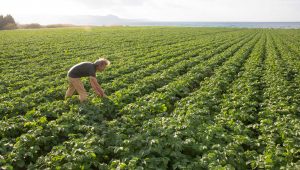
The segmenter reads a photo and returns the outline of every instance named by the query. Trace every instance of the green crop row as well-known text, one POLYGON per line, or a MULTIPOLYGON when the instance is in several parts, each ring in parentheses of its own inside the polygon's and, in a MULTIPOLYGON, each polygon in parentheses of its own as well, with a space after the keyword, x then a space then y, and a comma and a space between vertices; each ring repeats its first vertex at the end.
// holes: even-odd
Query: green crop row
MULTIPOLYGON (((132 109, 132 105, 128 105, 127 110, 125 106, 121 112, 122 118, 118 121, 114 121, 111 123, 118 122, 123 123, 123 128, 122 127, 121 129, 113 128, 114 124, 110 125, 111 121, 103 130, 100 126, 97 131, 99 131, 101 135, 103 131, 111 131, 108 129, 116 130, 118 130, 109 135, 109 142, 107 142, 108 145, 112 145, 113 144, 118 145, 119 143, 117 142, 127 141, 130 146, 134 147, 137 145, 132 144, 126 137, 130 137, 129 135, 127 136, 126 132, 122 132, 123 129, 124 128, 133 130, 137 131, 138 129, 131 128, 128 126, 131 126, 138 127, 137 123, 142 122, 139 118, 140 117, 134 117, 134 119, 130 119, 133 121, 128 121, 128 117, 132 117, 130 116, 135 116, 136 113, 144 113, 148 112, 149 116, 153 115, 155 113, 153 112, 152 114, 151 110, 142 110, 140 109, 151 107, 149 108, 153 108, 153 111, 157 112, 159 112, 157 113, 165 111, 160 108, 161 103, 157 101, 158 96, 153 93, 152 97, 151 95, 147 97, 146 96, 146 100, 140 100, 134 103, 138 106, 143 106, 141 107, 136 107, 136 109, 132 109), (120 139, 115 141, 111 141, 111 136, 115 136, 116 139, 120 139), (156 102, 151 101, 147 100, 147 98, 150 99, 156 100, 156 102), (127 121, 124 121, 123 116, 127 115, 126 119, 125 120, 127 121), (145 101, 147 101, 148 105, 145 104, 145 101), (113 134, 117 134, 118 135, 113 135, 113 134), (124 134, 121 133, 126 133, 124 134), (126 138, 124 139, 121 138, 126 138)), ((49 158, 51 163, 55 165, 60 164, 62 164, 68 158, 62 157, 58 160, 53 160, 50 158, 55 158, 58 156, 57 153, 64 155, 67 153, 74 153, 75 155, 71 157, 69 157, 70 160, 74 159, 79 155, 73 150, 76 149, 76 145, 75 147, 66 148, 66 145, 70 144, 72 145, 76 143, 75 141, 80 141, 82 142, 81 149, 90 151, 91 152, 87 154, 80 157, 82 158, 76 163, 74 162, 73 168, 75 168, 79 165, 78 163, 81 162, 83 163, 84 161, 88 160, 92 161, 94 159, 97 157, 91 158, 91 153, 95 153, 95 155, 99 155, 101 158, 99 159, 105 159, 105 157, 101 157, 101 153, 96 152, 102 149, 101 145, 105 145, 103 144, 94 144, 98 146, 99 147, 94 148, 90 148, 90 146, 88 145, 84 145, 86 144, 85 140, 91 141, 88 139, 91 138, 96 138, 94 137, 98 135, 97 134, 93 134, 93 130, 87 129, 87 136, 82 136, 81 134, 82 132, 78 133, 77 131, 77 135, 74 135, 74 139, 72 138, 69 140, 63 142, 63 145, 59 146, 58 146, 54 149, 52 149, 51 153, 47 154, 45 158, 41 157, 38 161, 38 165, 42 163, 47 164, 47 159, 49 162, 49 158), (77 137, 79 136, 80 138, 77 137)), ((244 44, 250 39, 245 39, 245 40, 234 46, 226 52, 221 55, 216 55, 216 57, 211 61, 218 62, 222 62, 218 56, 224 57, 222 58, 225 59, 231 55, 236 51, 244 44)), ((104 146, 102 147, 107 148, 106 147, 114 149, 113 150, 112 152, 111 149, 108 149, 106 154, 112 154, 108 152, 110 152, 114 153, 114 151, 117 146, 104 146)), ((200 64, 199 64, 197 68, 195 68, 193 72, 189 72, 192 73, 197 74, 197 70, 198 72, 201 67, 204 67, 202 63, 200 64)), ((102 136, 99 136, 100 140, 101 141, 105 140, 106 136, 106 135, 102 136)), ((143 114, 138 116, 142 117, 147 120, 147 115, 143 114)), ((103 106, 100 105, 98 108, 103 108, 103 114, 109 110, 104 110, 103 106)), ((124 96, 117 96, 115 97, 119 103, 120 99, 117 98, 121 98, 124 96)), ((87 114, 91 114, 91 110, 85 110, 86 115, 87 114)), ((97 163, 96 162, 93 164, 99 168, 103 166, 101 165, 97 165, 97 163)), ((121 102, 129 103, 125 100, 121 100, 121 102)), ((208 75, 205 75, 205 72, 203 72, 205 77, 206 76, 210 75, 208 71, 208 75)), ((101 118, 99 118, 96 123, 99 123, 99 119, 101 120, 101 118)), ((174 94, 168 94, 175 96, 176 94, 172 93, 174 94)), ((136 142, 135 138, 132 142, 136 142)), ((106 158, 107 159, 112 159, 111 155, 110 158, 106 158)), ((98 104, 95 102, 96 107, 98 104)), ((210 68, 206 68, 207 71, 210 68)), ((122 150, 118 151, 122 153, 122 150)), ((104 121, 100 124, 105 123, 104 121)), ((91 165, 93 163, 92 162, 89 164, 91 165)), ((121 126, 117 126, 115 127, 120 127, 121 126)), ((141 136, 139 136, 139 140, 141 136)), ((68 165, 64 165, 65 167, 68 165)), ((63 123, 64 121, 60 122, 63 123)), ((178 66, 177 69, 179 69, 178 66)), ((189 82, 184 82, 187 83, 189 82)), ((74 130, 73 128, 72 131, 74 130)), ((74 133, 76 132, 75 130, 74 133)))
POLYGON ((110 28, 78 28, 56 29, 0 31, 0 40, 0 169, 300 169, 300 128, 299 124, 300 102, 299 30, 261 29, 149 27, 112 27, 110 28), (103 55, 112 62, 111 67, 97 75, 97 79, 108 95, 106 99, 96 97, 85 77, 83 81, 89 95, 89 101, 81 104, 75 96, 64 101, 64 94, 67 87, 66 73, 71 66, 82 61, 93 61, 103 55))

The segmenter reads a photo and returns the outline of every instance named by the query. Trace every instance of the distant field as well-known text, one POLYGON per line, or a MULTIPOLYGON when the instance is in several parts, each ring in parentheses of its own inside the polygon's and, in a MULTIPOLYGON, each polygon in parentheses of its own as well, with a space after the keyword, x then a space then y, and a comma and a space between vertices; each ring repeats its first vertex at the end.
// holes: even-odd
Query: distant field
POLYGON ((106 27, 89 29, 77 28, 1 31, 0 35, 0 169, 90 169, 281 169, 300 169, 300 30, 213 28, 161 27, 106 27), (94 61, 102 56, 111 60, 111 67, 102 73, 98 73, 97 79, 109 97, 105 99, 97 98, 91 88, 87 79, 83 79, 86 88, 89 92, 89 102, 80 105, 76 96, 64 101, 64 95, 67 88, 67 71, 73 65, 83 61, 94 61))

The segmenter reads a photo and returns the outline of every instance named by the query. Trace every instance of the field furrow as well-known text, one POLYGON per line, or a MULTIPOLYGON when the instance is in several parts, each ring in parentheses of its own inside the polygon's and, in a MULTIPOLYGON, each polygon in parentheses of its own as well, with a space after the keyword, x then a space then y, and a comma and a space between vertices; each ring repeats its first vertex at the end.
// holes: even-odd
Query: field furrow
POLYGON ((298 29, 256 29, 181 27, 122 27, 65 28, 0 31, 0 169, 163 169, 300 169, 300 53, 299 42, 300 33, 298 29), (88 93, 88 101, 80 103, 77 95, 63 99, 68 85, 66 74, 70 67, 84 61, 94 61, 100 57, 104 57, 111 61, 111 66, 97 74, 97 80, 108 97, 104 98, 98 97, 90 86, 88 76, 81 79, 88 93))
MULTIPOLYGON (((2 103, 2 106, 7 109, 3 112, 7 114, 5 115, 9 115, 13 116, 13 114, 24 114, 28 111, 29 111, 34 107, 36 107, 35 103, 46 103, 46 104, 54 100, 62 99, 65 91, 66 90, 65 83, 64 84, 59 86, 57 84, 55 90, 53 88, 51 91, 47 90, 46 85, 44 87, 44 91, 40 92, 36 92, 32 94, 29 90, 25 91, 24 96, 20 95, 24 98, 20 98, 20 100, 15 100, 14 103, 10 102, 8 106, 6 103, 2 103), (27 102, 28 100, 32 101, 29 105, 27 102), (19 107, 17 106, 19 103, 19 107), (30 95, 25 95, 28 94, 30 95)), ((202 54, 199 52, 212 50, 217 47, 211 43, 210 47, 209 45, 205 47, 201 48, 193 47, 193 51, 187 52, 168 60, 169 61, 171 62, 170 67, 172 64, 172 60, 175 60, 174 64, 178 61, 185 58, 188 59, 191 57, 194 57, 200 54, 201 54, 198 58, 205 54, 205 53, 202 54)), ((158 69, 153 76, 152 74, 149 78, 150 78, 162 73, 163 69, 158 69)), ((103 87, 114 87, 114 82, 106 84, 103 84, 103 87)), ((163 67, 168 68, 163 62, 159 62, 156 66, 157 67, 161 66, 161 68, 163 67)), ((222 48, 217 49, 221 49, 227 46, 240 40, 241 39, 238 39, 233 41, 230 44, 226 45, 226 44, 222 46, 222 48)), ((115 87, 113 92, 121 88, 123 86, 118 86, 116 87, 115 87)), ((124 82, 120 81, 120 85, 125 84, 124 82)), ((138 77, 131 74, 130 73, 131 77, 138 77)), ((148 77, 142 77, 141 82, 142 80, 148 77)), ((155 68, 153 64, 151 68, 155 68)), ((151 69, 150 72, 152 71, 155 69, 151 69)), ((131 85, 127 83, 127 87, 129 85, 131 85)), ((222 45, 220 44, 222 43, 218 44, 216 45, 222 45)), ((107 89, 110 90, 110 88, 107 89)), ((35 91, 37 90, 36 88, 35 91)))
MULTIPOLYGON (((180 63, 178 63, 171 68, 165 71, 161 74, 153 75, 148 78, 144 80, 140 81, 140 85, 137 83, 132 87, 118 91, 114 95, 112 101, 104 102, 99 101, 99 100, 89 107, 78 108, 81 113, 87 113, 87 114, 91 112, 95 109, 99 109, 105 115, 110 117, 118 108, 127 103, 134 101, 136 97, 140 95, 144 95, 152 91, 148 86, 153 87, 158 86, 158 87, 170 81, 177 76, 178 76, 187 72, 183 70, 190 69, 194 65, 203 61, 198 59, 204 59, 202 55, 190 59, 180 63), (146 90, 151 90, 149 92, 146 90), (107 106, 110 105, 110 107, 107 106)), ((69 119, 69 116, 62 116, 57 120, 55 122, 55 126, 46 128, 40 132, 36 130, 32 131, 34 136, 44 134, 40 138, 45 140, 43 136, 47 135, 49 133, 56 132, 57 126, 69 121, 64 119, 69 119)), ((232 54, 248 41, 251 37, 243 40, 227 51, 228 54, 223 56, 229 56, 232 54)), ((229 46, 231 46, 226 44, 205 55, 207 58, 211 56, 221 52, 229 46)), ((73 124, 72 126, 68 126, 69 130, 74 131, 71 133, 82 133, 74 129, 73 124)), ((56 137, 51 139, 51 138, 46 141, 48 142, 54 141, 57 139, 56 137)), ((63 138, 56 136, 63 141, 69 137, 63 138)), ((33 143, 40 143, 39 145, 43 145, 45 141, 41 143, 41 141, 33 143)), ((19 149, 16 148, 17 155, 20 155, 19 149)), ((26 141, 25 143, 32 143, 32 141, 26 141)), ((18 142, 23 143, 23 140, 18 142)), ((62 133, 61 136, 65 136, 62 133)), ((41 150, 47 150, 46 148, 41 150)), ((79 124, 83 123, 78 122, 79 124)), ((31 139, 35 140, 36 138, 31 139)), ((84 124, 81 126, 85 126, 84 124)), ((22 134, 20 138, 23 136, 22 134)), ((18 145, 18 143, 15 144, 18 145)))
MULTIPOLYGON (((44 158, 39 159, 39 161, 44 161, 59 153, 65 153, 70 151, 66 146, 74 143, 74 141, 79 141, 84 142, 84 140, 89 140, 94 137, 97 136, 103 141, 108 137, 108 138, 112 137, 118 139, 118 140, 112 143, 102 143, 96 148, 84 148, 90 150, 94 152, 98 149, 104 147, 108 147, 110 148, 106 154, 110 155, 114 153, 114 149, 118 148, 119 142, 128 141, 126 137, 134 137, 132 130, 137 131, 134 133, 138 133, 140 127, 138 123, 143 123, 143 120, 147 120, 151 115, 154 116, 157 111, 157 115, 158 114, 165 111, 161 109, 159 100, 156 100, 157 106, 155 102, 147 100, 147 98, 140 98, 146 100, 140 100, 133 104, 137 105, 137 107, 132 107, 132 105, 128 105, 128 106, 123 108, 121 112, 122 117, 116 121, 107 121, 109 122, 104 121, 107 127, 103 126, 106 129, 95 129, 95 131, 101 134, 101 136, 93 135, 89 134, 85 136, 78 134, 77 138, 74 136, 71 140, 65 141, 63 145, 53 149, 49 155, 44 158), (120 128, 113 128, 118 131, 113 131, 108 135, 102 132, 106 131, 106 132, 110 131, 112 125, 120 128), (133 128, 127 129, 122 129, 129 125, 130 123, 133 128), (133 113, 143 113, 140 115, 136 115, 133 113), (151 107, 155 112, 151 112, 151 107), (118 122, 122 124, 122 126, 118 125, 118 122), (144 103, 147 101, 148 105, 144 103), (132 121, 136 122, 134 125, 132 121), (121 134, 119 135, 112 135, 114 134, 121 134), (104 146, 108 144, 110 146, 104 146), (140 119, 143 117, 145 119, 140 119)), ((227 51, 227 53, 227 55, 220 55, 226 58, 234 54, 241 47, 239 44, 234 51, 233 49, 227 51)), ((105 161, 101 154, 99 155, 101 160, 105 161)), ((159 96, 154 95, 156 96, 152 96, 160 99, 159 96)), ((132 142, 136 142, 135 138, 132 142)), ((122 154, 122 150, 120 150, 120 154, 122 154)), ((244 42, 242 46, 246 44, 244 42)), ((202 72, 199 70, 200 74, 202 72)), ((118 154, 116 155, 118 159, 118 154)), ((200 68, 202 67, 197 67, 200 68)))

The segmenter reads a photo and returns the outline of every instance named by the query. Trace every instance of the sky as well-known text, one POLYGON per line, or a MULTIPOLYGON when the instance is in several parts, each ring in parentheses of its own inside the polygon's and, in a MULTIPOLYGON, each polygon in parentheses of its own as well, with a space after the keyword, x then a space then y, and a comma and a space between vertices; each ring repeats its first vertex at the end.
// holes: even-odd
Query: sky
POLYGON ((43 24, 47 24, 47 20, 50 22, 49 18, 62 16, 85 15, 98 15, 102 16, 109 15, 115 15, 121 18, 134 19, 145 19, 155 21, 230 21, 262 22, 291 21, 300 21, 300 0, 0 0, 0 14, 5 15, 10 14, 15 18, 16 22, 20 23, 43 22, 43 24))

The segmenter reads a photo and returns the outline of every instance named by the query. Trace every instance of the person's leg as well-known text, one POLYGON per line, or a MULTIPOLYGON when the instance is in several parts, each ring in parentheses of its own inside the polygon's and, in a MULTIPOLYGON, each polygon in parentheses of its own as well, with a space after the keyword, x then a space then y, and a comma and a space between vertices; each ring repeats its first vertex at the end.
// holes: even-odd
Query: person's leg
POLYGON ((74 87, 78 93, 79 94, 79 98, 80 102, 82 102, 86 100, 87 100, 87 96, 88 96, 83 84, 80 79, 81 78, 72 78, 72 83, 74 87))
POLYGON ((72 83, 69 77, 68 79, 69 85, 65 95, 65 98, 70 97, 74 94, 75 90, 75 88, 72 83))

